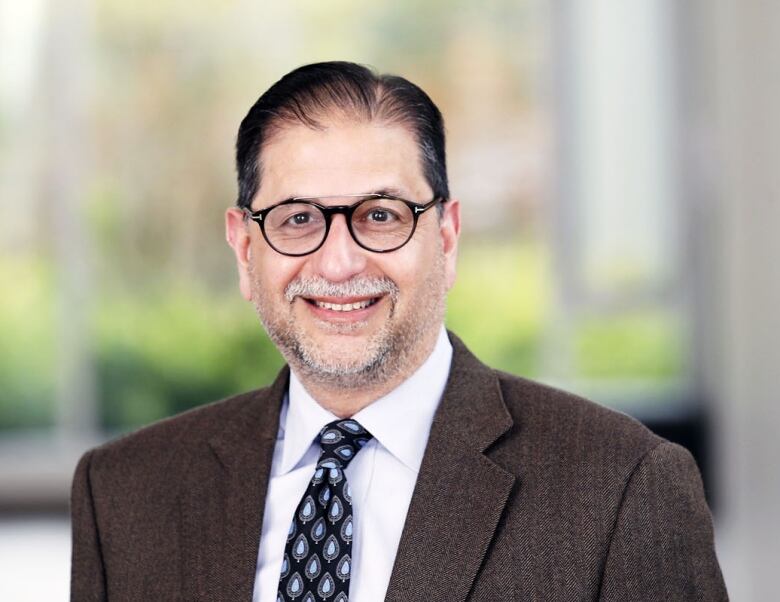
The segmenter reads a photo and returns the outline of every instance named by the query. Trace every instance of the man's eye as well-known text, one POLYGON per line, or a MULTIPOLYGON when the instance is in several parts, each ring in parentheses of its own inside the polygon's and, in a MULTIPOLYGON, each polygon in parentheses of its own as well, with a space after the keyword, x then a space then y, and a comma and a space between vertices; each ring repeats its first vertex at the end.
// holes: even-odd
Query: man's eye
POLYGON ((392 221, 396 219, 396 216, 391 212, 387 210, 381 209, 373 209, 369 212, 367 217, 369 221, 379 223, 387 223, 392 221))
POLYGON ((297 213, 287 218, 286 223, 289 225, 295 225, 299 226, 301 225, 305 225, 311 222, 312 218, 311 214, 307 213, 297 213))

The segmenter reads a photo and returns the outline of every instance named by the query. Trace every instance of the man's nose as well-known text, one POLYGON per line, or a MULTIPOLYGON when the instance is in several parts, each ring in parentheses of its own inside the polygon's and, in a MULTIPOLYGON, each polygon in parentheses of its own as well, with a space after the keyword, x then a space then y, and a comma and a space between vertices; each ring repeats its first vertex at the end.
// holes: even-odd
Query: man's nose
POLYGON ((344 215, 335 215, 332 220, 327 238, 321 247, 311 256, 312 268, 317 274, 332 282, 342 282, 362 273, 366 269, 367 259, 367 251, 359 247, 351 235, 344 215))

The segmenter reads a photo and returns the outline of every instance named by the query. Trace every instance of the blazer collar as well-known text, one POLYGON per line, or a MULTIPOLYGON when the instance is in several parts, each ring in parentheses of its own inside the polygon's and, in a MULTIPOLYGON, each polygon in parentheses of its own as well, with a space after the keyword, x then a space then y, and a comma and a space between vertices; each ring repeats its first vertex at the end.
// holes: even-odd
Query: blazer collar
POLYGON ((288 385, 289 371, 285 366, 271 387, 248 394, 243 402, 221 428, 204 443, 203 452, 194 456, 186 476, 180 503, 181 573, 183 600, 250 600, 252 596, 267 487, 279 420, 281 402, 288 385))
POLYGON ((474 357, 457 337, 449 333, 454 351, 450 375, 441 403, 433 421, 430 437, 406 520, 386 597, 387 602, 418 600, 450 602, 465 600, 477 575, 515 482, 514 476, 496 464, 486 455, 490 447, 514 425, 504 402, 496 373, 474 357))
POLYGON ((250 401, 226 423, 224 428, 216 432, 209 440, 209 444, 225 468, 230 471, 237 470, 246 475, 246 462, 253 455, 255 459, 267 461, 270 468, 270 457, 266 457, 268 452, 273 453, 273 445, 277 436, 281 403, 287 391, 290 375, 289 368, 284 366, 271 386, 252 393, 250 401))

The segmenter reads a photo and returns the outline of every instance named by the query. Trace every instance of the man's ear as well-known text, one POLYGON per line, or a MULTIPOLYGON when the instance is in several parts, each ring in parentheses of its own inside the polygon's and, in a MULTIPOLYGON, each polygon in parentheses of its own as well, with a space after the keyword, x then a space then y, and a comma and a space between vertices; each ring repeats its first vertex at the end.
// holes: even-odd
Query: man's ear
POLYGON ((443 211, 440 221, 440 231, 442 236, 443 246, 443 251, 445 258, 446 284, 449 291, 454 284, 456 277, 456 269, 458 242, 460 234, 461 225, 460 218, 460 202, 456 199, 452 198, 443 203, 443 211))
POLYGON ((239 279, 239 286, 242 296, 247 300, 252 300, 250 272, 251 252, 251 239, 243 213, 239 208, 233 207, 226 210, 225 217, 226 240, 233 250, 237 264, 239 279))

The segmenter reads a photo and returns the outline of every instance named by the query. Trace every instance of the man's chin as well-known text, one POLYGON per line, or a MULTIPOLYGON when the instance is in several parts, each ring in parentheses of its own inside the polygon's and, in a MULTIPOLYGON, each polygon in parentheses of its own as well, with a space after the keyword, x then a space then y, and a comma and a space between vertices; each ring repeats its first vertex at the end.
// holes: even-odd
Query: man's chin
POLYGON ((376 363, 376 351, 364 338, 351 335, 342 336, 335 333, 328 341, 320 341, 304 350, 302 355, 306 358, 307 362, 317 367, 324 372, 332 373, 357 374, 363 372, 369 367, 376 363))
POLYGON ((386 341, 381 342, 369 337, 357 336, 353 333, 344 335, 338 334, 310 339, 305 342, 299 340, 288 360, 298 371, 313 379, 324 383, 337 384, 346 388, 363 386, 381 378, 385 371, 385 366, 389 349, 386 341))
POLYGON ((372 386, 381 381, 383 372, 382 367, 384 358, 372 358, 368 363, 365 357, 353 360, 345 358, 342 362, 331 362, 321 361, 320 358, 304 357, 299 360, 297 370, 302 378, 306 378, 323 386, 337 387, 346 390, 372 386))

